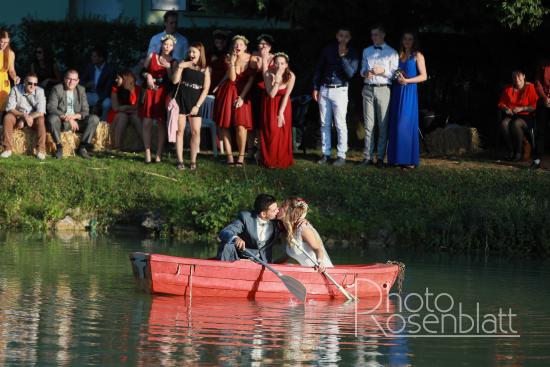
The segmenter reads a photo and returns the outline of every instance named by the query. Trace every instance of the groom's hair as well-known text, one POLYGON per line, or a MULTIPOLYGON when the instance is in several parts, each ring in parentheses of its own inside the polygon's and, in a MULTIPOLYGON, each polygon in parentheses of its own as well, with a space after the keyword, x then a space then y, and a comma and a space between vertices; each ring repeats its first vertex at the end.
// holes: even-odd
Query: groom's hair
POLYGON ((263 211, 265 211, 274 203, 276 203, 276 200, 274 196, 268 194, 262 193, 257 196, 254 203, 254 208, 255 212, 259 214, 263 211))

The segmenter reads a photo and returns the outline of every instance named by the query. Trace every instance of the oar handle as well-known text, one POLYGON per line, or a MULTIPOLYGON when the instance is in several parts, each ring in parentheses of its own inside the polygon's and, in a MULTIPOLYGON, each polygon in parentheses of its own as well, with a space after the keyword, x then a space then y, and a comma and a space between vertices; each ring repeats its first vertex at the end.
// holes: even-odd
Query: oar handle
POLYGON ((273 268, 266 262, 259 257, 248 250, 249 249, 244 248, 242 251, 243 253, 252 258, 257 262, 261 264, 276 274, 280 277, 282 276, 282 274, 273 268))

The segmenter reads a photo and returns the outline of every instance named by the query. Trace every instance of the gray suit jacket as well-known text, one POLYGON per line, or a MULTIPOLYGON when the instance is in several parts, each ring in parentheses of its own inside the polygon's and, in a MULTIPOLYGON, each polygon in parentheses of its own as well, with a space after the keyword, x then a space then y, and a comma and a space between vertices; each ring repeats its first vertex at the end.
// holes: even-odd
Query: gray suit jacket
MULTIPOLYGON (((66 114, 67 110, 67 101, 64 84, 60 83, 53 87, 48 98, 47 109, 47 113, 60 116, 66 114)), ((83 86, 77 85, 75 91, 74 111, 81 114, 83 121, 89 114, 89 107, 86 95, 85 89, 83 86)))
POLYGON ((218 254, 218 258, 222 259, 222 254, 226 245, 230 244, 235 236, 240 237, 245 243, 246 248, 252 252, 258 254, 264 260, 268 262, 272 262, 272 247, 279 241, 280 233, 279 222, 275 220, 273 222, 273 231, 271 237, 262 244, 259 241, 257 231, 257 223, 258 217, 255 212, 243 211, 238 214, 238 218, 221 231, 219 235, 221 242, 218 254))

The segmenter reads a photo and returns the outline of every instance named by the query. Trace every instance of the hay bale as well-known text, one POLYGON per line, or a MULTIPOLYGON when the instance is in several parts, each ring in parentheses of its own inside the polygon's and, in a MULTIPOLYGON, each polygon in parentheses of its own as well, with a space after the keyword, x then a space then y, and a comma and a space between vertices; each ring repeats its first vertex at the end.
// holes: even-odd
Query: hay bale
POLYGON ((103 122, 100 122, 96 130, 92 143, 94 147, 94 151, 102 151, 106 149, 111 149, 114 138, 114 127, 112 124, 108 124, 103 122))
POLYGON ((28 154, 32 155, 36 153, 37 137, 37 133, 35 130, 28 128, 24 128, 22 129, 15 129, 13 134, 12 149, 13 153, 18 154, 28 154))
POLYGON ((431 153, 451 155, 463 155, 476 153, 481 150, 481 144, 479 135, 477 129, 469 127, 457 125, 448 125, 447 127, 434 130, 433 132, 426 136, 426 141, 431 153))
MULTIPOLYGON (((76 150, 80 143, 80 137, 72 131, 61 132, 61 143, 63 147, 63 156, 74 156, 76 150)), ((57 150, 56 145, 50 133, 47 133, 46 138, 46 152, 49 154, 55 154, 56 150, 57 150)))

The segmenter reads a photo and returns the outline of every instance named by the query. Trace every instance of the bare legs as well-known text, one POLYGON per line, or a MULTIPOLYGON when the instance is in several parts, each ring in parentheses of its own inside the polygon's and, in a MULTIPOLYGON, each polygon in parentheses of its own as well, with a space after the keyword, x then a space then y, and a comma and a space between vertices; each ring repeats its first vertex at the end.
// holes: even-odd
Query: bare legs
POLYGON ((241 126, 236 126, 237 136, 237 145, 239 153, 237 164, 240 165, 244 164, 245 152, 247 140, 247 130, 245 127, 241 126))
MULTIPOLYGON (((196 159, 199 151, 200 143, 200 130, 202 121, 200 117, 190 117, 189 120, 190 121, 191 133, 190 151, 191 159, 190 168, 195 170, 196 166, 196 159)), ((178 129, 176 137, 176 151, 178 163, 178 168, 183 167, 184 134, 186 122, 186 115, 179 115, 178 120, 178 129)))
MULTIPOLYGON (((152 133, 153 119, 149 118, 143 118, 143 139, 145 151, 145 162, 147 163, 151 162, 151 137, 152 133)), ((158 131, 157 145, 156 162, 160 162, 166 133, 165 123, 157 121, 158 131)))
POLYGON ((233 164, 234 162, 232 153, 231 140, 231 130, 226 128, 221 128, 221 134, 225 151, 226 151, 227 159, 227 164, 233 164))

